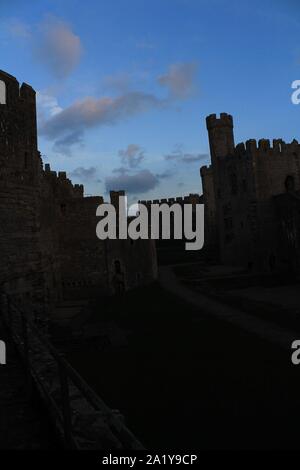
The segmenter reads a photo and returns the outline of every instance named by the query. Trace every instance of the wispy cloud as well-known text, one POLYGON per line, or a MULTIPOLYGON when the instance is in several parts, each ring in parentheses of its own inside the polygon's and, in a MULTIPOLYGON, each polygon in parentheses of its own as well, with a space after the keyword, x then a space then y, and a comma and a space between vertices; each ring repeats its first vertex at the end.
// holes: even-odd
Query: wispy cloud
POLYGON ((173 171, 168 169, 159 173, 154 173, 147 169, 143 169, 137 170, 137 167, 144 161, 145 155, 145 150, 136 144, 129 144, 125 150, 120 150, 118 154, 121 159, 123 165, 112 170, 113 174, 105 179, 105 186, 107 191, 123 189, 129 194, 141 194, 153 189, 159 185, 161 181, 173 177, 173 171))
POLYGON ((201 161, 209 158, 209 155, 207 154, 193 154, 188 153, 184 154, 181 161, 185 163, 192 163, 201 161))
MULTIPOLYGON (((182 63, 179 68, 175 66, 175 71, 171 68, 172 73, 169 72, 164 78, 160 77, 159 81, 170 89, 169 97, 163 98, 159 97, 152 93, 148 93, 144 91, 129 91, 122 93, 116 97, 89 97, 75 102, 58 113, 52 116, 41 126, 40 131, 46 138, 54 141, 57 148, 57 141, 74 141, 74 136, 82 138, 85 131, 89 129, 106 125, 113 125, 119 122, 154 109, 163 109, 171 105, 178 100, 182 100, 187 98, 189 89, 191 89, 194 75, 191 71, 189 63, 185 67, 182 63), (176 79, 178 73, 181 78, 176 79)), ((141 158, 141 154, 131 158, 132 163, 141 158)), ((126 149, 130 152, 134 149, 126 149)))
POLYGON ((106 97, 100 98, 87 98, 76 102, 66 108, 60 113, 50 119, 42 129, 42 133, 51 139, 69 132, 78 131, 102 125, 114 124, 120 120, 146 111, 153 108, 161 107, 163 103, 153 95, 140 92, 132 92, 115 98, 106 97))
POLYGON ((174 149, 171 153, 164 156, 165 161, 183 162, 182 163, 190 164, 195 162, 199 162, 208 158, 208 154, 194 153, 185 153, 183 149, 183 145, 181 144, 177 144, 174 149))
POLYGON ((70 177, 81 181, 88 182, 89 182, 96 179, 97 177, 97 171, 96 167, 93 167, 93 166, 88 168, 80 167, 75 168, 72 172, 69 173, 70 177))
POLYGON ((162 75, 158 78, 158 82, 163 86, 167 87, 171 96, 172 97, 178 99, 185 99, 193 92, 194 88, 194 84, 197 68, 197 63, 177 63, 170 66, 166 74, 162 75))
POLYGON ((59 18, 52 15, 46 15, 44 19, 38 24, 34 26, 30 26, 18 18, 14 18, 6 20, 6 30, 11 37, 23 40, 27 40, 27 45, 31 49, 34 59, 45 65, 53 76, 59 79, 67 77, 75 68, 79 63, 83 49, 81 42, 80 37, 74 33, 71 26, 59 18))
POLYGON ((42 116, 42 119, 45 120, 50 117, 54 116, 62 111, 62 108, 59 106, 58 101, 56 97, 47 93, 38 91, 37 94, 37 107, 39 112, 42 116))
POLYGON ((125 73, 118 73, 120 74, 110 75, 106 76, 103 81, 103 86, 105 90, 108 90, 119 93, 125 93, 129 91, 131 87, 131 78, 129 74, 125 73))
POLYGON ((64 78, 72 72, 79 62, 82 52, 82 45, 79 36, 74 33, 70 25, 69 25, 62 20, 49 14, 39 26, 37 34, 35 49, 35 55, 38 60, 46 65, 53 75, 57 78, 64 78))
POLYGON ((157 187, 159 183, 159 178, 150 171, 146 169, 138 171, 134 174, 123 173, 116 176, 110 176, 105 179, 105 183, 106 191, 122 189, 131 194, 141 194, 149 191, 157 187))
POLYGON ((171 170, 166 170, 160 173, 156 174, 156 177, 160 179, 167 179, 171 178, 174 174, 175 173, 171 170))
POLYGON ((57 143, 62 141, 71 144, 76 143, 74 137, 81 140, 85 130, 100 126, 109 125, 113 125, 132 116, 142 113, 154 108, 160 108, 164 106, 164 102, 153 95, 141 92, 131 92, 115 98, 103 97, 105 98, 88 98, 74 103, 57 114, 53 116, 46 122, 42 124, 40 131, 46 138, 54 140, 54 146, 57 147, 57 143))
POLYGON ((70 156, 72 155, 72 148, 74 145, 78 145, 82 147, 84 146, 82 133, 79 131, 75 131, 55 141, 53 148, 54 151, 63 155, 70 156))
POLYGON ((145 156, 145 150, 138 145, 136 144, 129 144, 125 150, 119 150, 119 155, 121 158, 123 163, 128 165, 131 168, 135 168, 140 165, 140 163, 144 160, 145 156))

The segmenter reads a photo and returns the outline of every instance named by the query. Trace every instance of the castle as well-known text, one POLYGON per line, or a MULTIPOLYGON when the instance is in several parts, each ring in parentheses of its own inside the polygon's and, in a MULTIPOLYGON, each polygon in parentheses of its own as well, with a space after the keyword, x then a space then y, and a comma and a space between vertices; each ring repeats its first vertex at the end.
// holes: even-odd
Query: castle
MULTIPOLYGON (((73 185, 64 172, 53 172, 47 163, 44 168, 38 147, 36 113, 36 93, 27 83, 20 86, 16 78, 0 70, 0 165, 0 252, 1 256, 0 275, 0 290, 14 295, 21 301, 32 303, 42 310, 51 310, 51 306, 61 300, 89 298, 95 295, 109 295, 150 282, 158 277, 155 240, 99 240, 96 235, 96 208, 105 201, 100 196, 84 197, 83 185, 73 185)), ((205 206, 205 246, 212 249, 223 264, 243 266, 256 271, 299 271, 300 258, 299 249, 300 211, 300 146, 297 141, 287 144, 280 139, 274 140, 272 147, 268 140, 252 140, 236 145, 234 141, 232 116, 222 113, 219 117, 212 115, 206 117, 211 156, 211 165, 200 169, 204 196, 192 195, 182 199, 139 201, 147 206, 153 203, 189 203, 193 205, 202 202, 205 206)), ((124 191, 111 191, 111 203, 118 207, 119 197, 124 195, 124 191)))
POLYGON ((211 157, 211 165, 202 167, 200 171, 203 189, 203 199, 205 206, 205 246, 212 245, 218 253, 219 260, 224 264, 241 266, 257 272, 299 271, 300 257, 300 146, 296 140, 288 144, 281 139, 273 140, 273 146, 267 139, 253 140, 235 145, 234 140, 232 116, 222 112, 219 118, 214 113, 206 118, 211 157))
MULTIPOLYGON (((157 276, 156 255, 154 240, 110 240, 100 241, 96 236, 96 209, 103 201, 102 197, 84 197, 84 189, 82 185, 73 185, 64 172, 55 173, 47 163, 44 168, 37 142, 36 93, 29 85, 24 84, 20 87, 18 81, 12 76, 0 70, 0 85, 2 92, 0 107, 0 250, 1 257, 0 274, 0 289, 15 296, 22 302, 28 301, 39 309, 49 311, 56 302, 63 299, 88 298, 92 295, 111 294, 132 288, 152 281, 157 276)), ((111 192, 111 203, 117 206, 121 192, 111 192)))

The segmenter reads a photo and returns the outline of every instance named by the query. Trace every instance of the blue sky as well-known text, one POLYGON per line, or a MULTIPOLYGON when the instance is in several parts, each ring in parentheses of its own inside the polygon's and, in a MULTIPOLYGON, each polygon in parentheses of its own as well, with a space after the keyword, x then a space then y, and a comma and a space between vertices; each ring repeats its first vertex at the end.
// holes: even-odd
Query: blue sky
POLYGON ((56 170, 65 170, 75 183, 84 182, 87 194, 105 194, 110 189, 126 189, 131 199, 177 196, 201 191, 199 167, 209 162, 205 116, 211 113, 229 112, 234 116, 236 143, 252 138, 282 138, 288 141, 300 137, 299 121, 300 107, 291 103, 291 83, 300 77, 300 6, 294 0, 238 0, 84 0, 0 0, 0 68, 33 86, 38 91, 39 147, 45 161, 56 170))

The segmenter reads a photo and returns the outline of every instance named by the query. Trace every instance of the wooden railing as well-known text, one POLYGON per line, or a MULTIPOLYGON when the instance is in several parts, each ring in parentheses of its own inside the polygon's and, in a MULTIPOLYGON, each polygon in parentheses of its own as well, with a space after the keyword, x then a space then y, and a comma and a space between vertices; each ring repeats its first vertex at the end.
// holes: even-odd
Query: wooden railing
POLYGON ((23 308, 13 301, 11 297, 6 294, 1 294, 1 316, 21 357, 26 371, 27 383, 27 392, 30 396, 33 387, 37 390, 48 411, 57 432, 65 448, 73 449, 100 449, 111 448, 134 450, 145 449, 142 445, 126 426, 121 418, 112 411, 88 385, 51 343, 45 334, 41 332, 23 308))

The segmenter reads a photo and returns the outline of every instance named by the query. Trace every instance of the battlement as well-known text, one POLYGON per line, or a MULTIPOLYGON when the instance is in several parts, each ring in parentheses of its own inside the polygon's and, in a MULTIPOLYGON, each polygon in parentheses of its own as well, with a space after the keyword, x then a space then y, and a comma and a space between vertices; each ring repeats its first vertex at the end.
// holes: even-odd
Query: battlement
POLYGON ((27 102, 35 105, 35 99, 36 93, 34 89, 28 84, 24 83, 20 86, 18 80, 13 76, 1 70, 0 71, 0 83, 4 84, 5 104, 3 101, 1 105, 5 105, 9 107, 15 106, 19 103, 23 102, 27 102))
MULTIPOLYGON (((235 146, 234 142, 233 127, 233 119, 232 115, 225 113, 220 113, 220 115, 212 114, 206 117, 207 130, 208 130, 212 164, 216 163, 220 159, 225 159, 228 157, 249 155, 253 154, 257 157, 265 155, 270 153, 272 155, 294 153, 300 154, 300 146, 297 140, 294 139, 291 143, 287 143, 280 139, 273 139, 272 144, 269 139, 261 138, 258 142, 254 139, 250 139, 245 142, 241 142, 235 146)), ((203 166, 200 170, 201 176, 205 176, 211 170, 209 167, 203 166)))
POLYGON ((271 144, 270 139, 260 139, 257 143, 256 139, 250 139, 243 143, 239 143, 235 148, 235 153, 239 155, 246 152, 248 153, 265 154, 269 152, 273 153, 273 154, 277 153, 281 154, 293 152, 300 152, 300 146, 297 140, 294 139, 291 143, 287 143, 281 139, 273 139, 271 144))
POLYGON ((201 203, 201 196, 198 194, 194 194, 192 193, 186 196, 180 197, 165 198, 152 200, 140 200, 139 199, 138 204, 146 205, 144 206, 149 207, 154 204, 166 204, 171 205, 175 203, 183 205, 184 204, 193 204, 193 205, 201 203))
POLYGON ((218 127, 228 127, 233 128, 233 119, 232 115, 225 113, 220 113, 220 118, 219 116, 218 118, 216 114, 212 114, 206 117, 207 130, 212 129, 218 127))
POLYGON ((76 197, 84 198, 84 186, 81 184, 73 184, 71 180, 67 176, 66 171, 61 171, 57 173, 56 171, 52 171, 49 162, 45 166, 44 173, 43 173, 46 178, 50 182, 58 188, 67 191, 70 197, 76 197))

